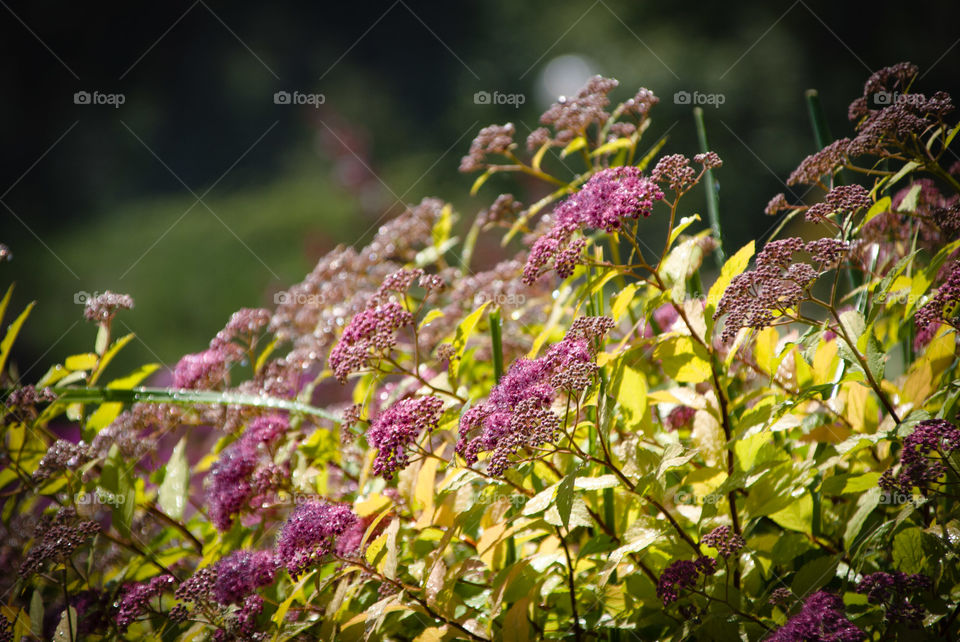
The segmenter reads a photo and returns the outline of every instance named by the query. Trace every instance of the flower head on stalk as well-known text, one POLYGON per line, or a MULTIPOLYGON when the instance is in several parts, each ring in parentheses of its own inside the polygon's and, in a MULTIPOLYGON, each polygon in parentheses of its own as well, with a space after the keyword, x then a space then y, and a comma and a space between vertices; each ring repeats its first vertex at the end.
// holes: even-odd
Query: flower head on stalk
POLYGON ((865 633, 849 621, 845 614, 842 600, 836 595, 823 591, 818 591, 806 599, 800 612, 789 619, 787 623, 768 638, 768 642, 808 642, 812 641, 831 642, 860 642, 866 639, 865 633))
POLYGON ((911 494, 914 488, 919 488, 921 492, 925 492, 945 474, 947 470, 943 460, 955 451, 960 450, 960 429, 944 419, 933 419, 920 422, 911 434, 904 439, 900 459, 900 470, 895 476, 889 468, 881 477, 878 485, 884 490, 911 494))
POLYGON ((918 348, 927 344, 935 335, 941 323, 946 323, 956 326, 960 325, 960 261, 953 263, 946 281, 940 286, 935 296, 917 311, 914 318, 917 329, 915 344, 918 348))
POLYGON ((492 451, 487 467, 489 474, 500 475, 510 464, 510 457, 524 448, 533 448, 556 441, 561 422, 551 408, 559 390, 563 389, 579 396, 592 381, 596 370, 594 360, 596 342, 614 326, 610 317, 583 317, 575 320, 564 339, 550 348, 543 356, 533 360, 519 359, 512 364, 499 383, 492 389, 488 399, 473 406, 463 414, 460 424, 460 439, 457 444, 457 452, 471 465, 476 462, 481 452, 492 451))
POLYGON ((890 623, 904 623, 912 627, 918 627, 926 614, 925 608, 917 602, 916 593, 930 590, 932 583, 929 577, 919 574, 909 574, 902 572, 887 573, 877 572, 863 577, 856 587, 856 593, 866 594, 870 603, 882 605, 885 611, 885 619, 890 623))
POLYGON ((413 324, 413 315, 397 302, 391 301, 367 309, 354 316, 345 329, 339 341, 334 347, 330 354, 329 362, 337 379, 344 383, 350 374, 369 366, 372 360, 389 352, 396 344, 396 334, 400 329, 413 324))
POLYGON ((523 282, 532 285, 542 274, 546 266, 552 262, 559 276, 566 278, 580 262, 580 256, 587 242, 576 233, 589 229, 600 229, 610 232, 618 231, 626 220, 650 216, 654 202, 664 199, 663 194, 654 181, 642 175, 637 167, 617 167, 601 170, 592 176, 582 188, 555 208, 551 230, 533 243, 524 269, 523 282))
POLYGON ((716 560, 708 557, 700 557, 696 560, 678 560, 670 564, 661 574, 657 583, 657 594, 666 606, 678 600, 683 590, 695 588, 701 577, 713 575, 717 567, 716 560))
POLYGON ((312 501, 297 506, 284 525, 278 538, 276 549, 276 558, 279 564, 284 566, 294 579, 312 566, 320 562, 335 549, 337 539, 354 525, 358 519, 349 506, 342 504, 329 504, 312 501))
POLYGON ((402 399, 394 404, 375 419, 367 432, 367 439, 370 446, 379 450, 373 462, 373 472, 389 480, 395 471, 405 468, 409 461, 407 449, 424 430, 431 431, 437 427, 442 413, 443 402, 435 396, 402 399))

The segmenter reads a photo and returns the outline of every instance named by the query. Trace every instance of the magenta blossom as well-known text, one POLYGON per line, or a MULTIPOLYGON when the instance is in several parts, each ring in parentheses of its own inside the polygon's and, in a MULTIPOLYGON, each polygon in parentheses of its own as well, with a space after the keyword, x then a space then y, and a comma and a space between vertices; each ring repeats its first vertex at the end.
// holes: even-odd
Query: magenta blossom
POLYGON ((276 548, 276 558, 278 563, 286 567, 291 576, 295 578, 312 566, 320 562, 335 549, 337 539, 353 527, 359 519, 346 504, 329 504, 313 501, 298 505, 284 525, 278 538, 276 548))

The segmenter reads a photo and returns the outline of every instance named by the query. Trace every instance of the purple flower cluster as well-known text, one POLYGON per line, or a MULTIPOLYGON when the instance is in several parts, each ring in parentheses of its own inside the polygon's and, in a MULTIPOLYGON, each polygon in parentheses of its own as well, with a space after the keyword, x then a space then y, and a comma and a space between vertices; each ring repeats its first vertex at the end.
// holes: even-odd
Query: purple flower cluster
POLYGON ((784 605, 793 598, 793 593, 788 587, 781 587, 772 591, 768 601, 771 605, 784 605))
POLYGON ((960 314, 960 261, 953 264, 945 281, 939 288, 936 295, 917 311, 914 318, 917 330, 916 341, 916 347, 925 346, 935 335, 939 326, 943 322, 955 325, 960 325, 958 318, 960 314))
POLYGON ((696 409, 683 405, 679 405, 672 409, 669 413, 666 420, 666 427, 671 431, 675 431, 681 428, 689 426, 696 413, 696 409))
POLYGON ((174 578, 169 575, 159 575, 146 582, 137 583, 124 587, 118 603, 118 610, 115 620, 119 629, 123 632, 147 609, 150 600, 158 597, 166 590, 172 588, 175 582, 174 578))
POLYGON ((806 599, 800 612, 789 619, 787 623, 768 638, 766 642, 860 642, 866 638, 865 633, 849 621, 845 614, 842 600, 836 595, 823 591, 818 591, 806 599))
POLYGON ((582 238, 574 238, 576 231, 588 229, 602 229, 608 232, 618 231, 624 220, 650 216, 654 202, 663 199, 663 193, 651 179, 643 176, 637 167, 616 167, 602 170, 593 175, 581 189, 557 206, 553 213, 553 225, 549 232, 536 240, 531 248, 524 271, 523 282, 529 285, 534 283, 541 275, 545 266, 552 261, 557 272, 563 278, 569 276, 580 261, 580 255, 586 243, 582 238))
POLYGON ((330 353, 329 363, 339 381, 344 384, 349 374, 368 366, 372 357, 386 353, 396 344, 396 331, 413 323, 413 315, 397 302, 388 302, 365 310, 354 316, 345 329, 339 341, 330 353))
POLYGON ((90 460, 90 447, 84 442, 75 443, 58 438, 48 449, 42 458, 33 474, 33 479, 39 481, 47 479, 54 473, 66 470, 75 470, 90 460))
POLYGON ((806 219, 812 221, 823 221, 826 217, 835 212, 843 214, 850 214, 864 208, 868 208, 873 204, 868 191, 860 185, 853 184, 851 185, 843 185, 832 188, 826 195, 823 201, 812 206, 806 211, 806 219))
POLYGON ((610 317, 582 317, 575 320, 564 339, 551 347, 544 356, 532 360, 523 358, 516 360, 491 392, 487 400, 472 407, 462 415, 460 423, 460 437, 455 450, 471 465, 477 462, 480 452, 493 451, 486 468, 491 475, 500 475, 510 465, 509 457, 523 448, 534 448, 557 439, 560 424, 558 416, 550 409, 557 394, 558 385, 578 394, 583 391, 594 377, 583 377, 581 368, 585 363, 595 368, 594 355, 596 342, 614 326, 610 317), (564 375, 567 371, 574 375, 564 375))
POLYGON ((258 551, 238 550, 223 558, 216 565, 216 578, 212 587, 214 599, 222 605, 239 604, 258 588, 273 583, 277 568, 277 563, 271 551, 258 551))
POLYGON ((879 484, 882 489, 910 494, 915 487, 924 492, 945 474, 946 470, 943 460, 953 452, 960 449, 960 429, 944 419, 931 419, 919 423, 913 432, 905 438, 900 456, 900 472, 895 476, 890 469, 885 471, 880 479, 879 484), (934 453, 939 454, 939 459, 931 458, 934 453))
POLYGON ((124 309, 128 310, 134 308, 134 301, 129 295, 113 293, 109 290, 85 302, 84 317, 89 321, 104 324, 108 324, 119 310, 124 309))
POLYGON ((289 425, 287 418, 281 415, 273 414, 255 418, 241 437, 224 449, 219 458, 211 468, 209 485, 207 494, 210 519, 219 530, 224 531, 230 528, 234 518, 255 496, 269 490, 270 475, 254 475, 258 469, 272 470, 272 463, 265 448, 276 441, 287 429, 289 425))
POLYGON ((276 545, 276 557, 278 564, 285 566, 294 579, 311 566, 320 562, 323 558, 334 550, 336 539, 355 525, 358 519, 349 506, 344 504, 327 504, 314 501, 298 505, 283 526, 276 545))
POLYGON ((725 341, 733 339, 741 328, 762 328, 772 323, 777 316, 796 308, 807 295, 807 291, 825 267, 824 261, 837 259, 843 247, 833 244, 825 245, 822 241, 815 241, 805 244, 800 238, 794 237, 769 242, 757 257, 755 269, 741 274, 734 278, 723 294, 714 315, 714 319, 727 315, 721 337, 725 341), (820 272, 807 263, 793 261, 794 254, 804 250, 811 254, 820 265, 820 272))
POLYGON ((929 591, 933 585, 929 577, 919 574, 909 574, 901 572, 888 573, 878 572, 866 576, 857 584, 856 593, 866 594, 870 603, 883 605, 886 615, 886 620, 891 623, 902 622, 916 627, 924 619, 925 611, 923 605, 912 602, 911 595, 921 591, 929 591))
MULTIPOLYGON (((673 191, 681 193, 696 183, 699 173, 691 166, 688 158, 681 154, 673 154, 661 158, 651 173, 651 179, 658 183, 666 183, 673 191)), ((720 167, 722 163, 718 155, 714 151, 695 155, 694 160, 702 165, 704 170, 720 167)))
POLYGON ((733 555, 737 555, 745 545, 745 539, 740 535, 735 533, 728 526, 724 525, 716 528, 702 537, 701 542, 704 545, 716 549, 722 557, 727 558, 733 555))
POLYGON ((226 378, 233 355, 233 351, 226 350, 222 347, 216 347, 198 353, 188 354, 182 357, 175 367, 173 375, 173 384, 174 388, 191 389, 218 389, 226 383, 226 378))
POLYGON ((515 128, 511 122, 503 125, 492 125, 482 128, 471 144, 469 153, 461 159, 459 171, 467 173, 487 168, 486 155, 491 154, 504 154, 512 147, 515 128))
POLYGON ((417 438, 425 429, 431 431, 436 428, 442 413, 443 402, 435 396, 401 399, 378 416, 367 431, 367 440, 370 446, 378 450, 373 466, 373 473, 390 480, 394 471, 407 467, 409 459, 406 447, 415 442, 417 438))
POLYGON ((64 562, 70 558, 77 549, 100 532, 99 524, 92 521, 79 521, 73 508, 65 508, 50 516, 45 516, 37 525, 34 532, 35 543, 20 567, 19 576, 26 578, 40 571, 46 562, 64 562))
POLYGON ((841 167, 848 159, 848 151, 851 141, 847 138, 841 138, 831 143, 817 152, 805 158, 789 177, 786 183, 791 186, 798 184, 816 185, 824 174, 831 174, 841 167))
POLYGON ((715 574, 717 566, 716 560, 708 557, 700 557, 696 560, 679 560, 672 563, 661 573, 657 583, 657 594, 664 604, 668 605, 678 600, 683 589, 692 589, 697 585, 701 578, 715 574))
MULTIPOLYGON (((538 128, 531 133, 527 140, 527 148, 535 149, 546 143, 554 145, 566 145, 579 136, 584 135, 591 125, 601 126, 609 120, 610 114, 604 109, 611 103, 607 95, 620 84, 614 79, 594 76, 572 97, 560 97, 540 118, 540 123, 553 128, 555 133, 552 138, 547 127, 538 128)), ((645 114, 657 100, 651 92, 641 89, 630 108, 637 114, 645 114)))

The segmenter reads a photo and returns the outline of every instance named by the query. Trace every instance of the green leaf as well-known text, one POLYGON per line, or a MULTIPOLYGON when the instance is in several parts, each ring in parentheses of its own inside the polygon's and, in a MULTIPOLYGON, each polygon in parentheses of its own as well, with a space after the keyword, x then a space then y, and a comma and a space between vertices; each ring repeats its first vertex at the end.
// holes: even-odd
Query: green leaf
POLYGON ((614 382, 616 386, 615 391, 616 398, 628 427, 638 424, 642 421, 647 408, 647 386, 646 377, 640 372, 624 364, 618 371, 614 382))
POLYGON ((611 307, 611 314, 614 320, 618 322, 623 316, 633 299, 637 289, 636 285, 631 283, 621 290, 616 296, 611 307))
POLYGON ((637 168, 642 171, 651 163, 654 158, 656 158, 660 151, 667 141, 667 136, 665 135, 659 139, 655 145, 651 149, 636 165, 637 168))
POLYGON ((662 370, 677 382, 698 383, 708 380, 711 375, 709 356, 701 345, 688 336, 672 336, 658 342, 654 350, 653 357, 661 361, 662 370))
POLYGON ((561 158, 564 158, 570 154, 583 148, 587 145, 587 141, 585 137, 579 136, 566 145, 560 154, 561 158))
POLYGON ((173 450, 165 468, 164 478, 158 490, 158 504, 162 511, 172 518, 179 520, 183 517, 188 491, 190 472, 189 466, 185 455, 186 437, 182 437, 173 450))
MULTIPOLYGON (((0 341, 0 374, 4 373, 6 364, 13 344, 22 326, 36 302, 30 302, 17 318, 9 325, 6 333, 2 341, 0 341)), ((6 307, 8 299, 13 288, 10 288, 2 303, 2 307, 6 307)))
POLYGON ((902 178, 921 165, 915 161, 909 161, 893 176, 885 182, 884 188, 889 189, 895 184, 901 180, 902 178))
POLYGON ((83 354, 73 355, 66 358, 64 365, 68 370, 75 371, 84 371, 91 370, 96 367, 99 358, 97 354, 93 353, 87 353, 83 354))
POLYGON ((62 387, 53 389, 58 396, 58 401, 65 403, 90 403, 121 402, 126 404, 139 402, 148 403, 160 403, 180 405, 206 404, 247 406, 283 410, 296 413, 318 416, 338 424, 342 421, 338 416, 324 409, 298 402, 285 399, 249 394, 226 392, 139 387, 128 390, 114 389, 109 387, 62 387))
POLYGON ((31 597, 29 612, 31 628, 31 632, 40 640, 43 635, 43 629, 44 609, 41 589, 35 589, 31 597))
POLYGON ((570 515, 573 506, 575 482, 579 468, 565 476, 560 483, 557 490, 556 504, 562 523, 565 528, 569 528, 570 515))
POLYGON ((440 309, 436 308, 433 308, 426 314, 418 326, 418 330, 422 330, 423 328, 427 326, 433 321, 444 316, 444 312, 440 309))
POLYGON ((910 574, 920 573, 923 569, 923 553, 924 535, 922 529, 918 527, 914 527, 903 530, 894 537, 892 554, 895 567, 900 571, 910 574))
POLYGON ((791 589, 796 596, 805 597, 829 583, 835 575, 840 560, 839 556, 827 556, 815 559, 805 564, 796 574, 791 584, 791 589))
POLYGON ((498 170, 492 169, 488 169, 475 179, 470 191, 470 196, 475 196, 484 183, 498 170))
POLYGON ((881 494, 879 487, 874 487, 869 489, 860 496, 857 501, 857 509, 852 516, 847 522, 843 537, 844 548, 848 551, 852 549, 867 519, 879 503, 881 494))
POLYGON ((72 606, 70 606, 62 612, 61 617, 53 638, 54 642, 68 642, 77 640, 77 610, 72 606))
POLYGON ((90 381, 91 385, 95 384, 98 378, 109 364, 115 357, 135 336, 132 332, 115 341, 109 348, 100 360, 96 370, 91 376, 90 381))
POLYGON ((672 246, 681 233, 694 223, 701 220, 700 216, 696 213, 691 216, 683 217, 675 226, 671 233, 668 243, 668 246, 672 246))
POLYGON ((861 227, 877 216, 888 211, 891 207, 892 200, 890 196, 887 196, 880 199, 871 206, 867 212, 861 225, 861 227))
POLYGON ((530 626, 527 618, 527 614, 531 599, 530 597, 524 597, 512 605, 508 610, 504 618, 503 637, 503 642, 528 642, 530 638, 530 626))
POLYGON ((450 359, 449 372, 451 380, 456 380, 459 373, 460 362, 466 348, 467 342, 474 331, 486 307, 489 305, 490 301, 486 301, 481 306, 466 317, 458 324, 452 344, 454 349, 454 356, 450 359))
POLYGON ((135 507, 136 493, 131 481, 129 465, 121 456, 118 448, 115 444, 111 448, 101 473, 101 480, 105 489, 110 492, 115 500, 112 504, 112 524, 122 536, 129 537, 135 507))
POLYGON ((710 287, 706 304, 705 316, 708 320, 713 317, 713 312, 733 278, 745 271, 755 251, 755 241, 750 241, 727 260, 721 270, 721 274, 710 287))
POLYGON ((812 530, 813 504, 813 498, 808 494, 795 499, 785 508, 770 515, 769 518, 785 528, 809 534, 812 530))
POLYGON ((591 152, 591 157, 595 157, 606 154, 612 153, 622 149, 630 149, 634 144, 630 138, 618 138, 602 145, 601 145, 591 152))

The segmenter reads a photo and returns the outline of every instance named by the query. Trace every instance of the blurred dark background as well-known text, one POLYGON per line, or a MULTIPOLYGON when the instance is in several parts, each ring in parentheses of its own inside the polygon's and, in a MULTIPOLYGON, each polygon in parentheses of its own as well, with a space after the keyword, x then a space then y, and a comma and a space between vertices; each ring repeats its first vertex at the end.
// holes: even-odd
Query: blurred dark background
POLYGON ((109 289, 133 294, 137 309, 120 317, 118 331, 136 330, 140 340, 129 347, 126 363, 156 361, 171 365, 185 352, 199 351, 238 306, 272 305, 273 293, 302 278, 319 256, 340 242, 361 242, 371 235, 382 215, 430 194, 447 199, 468 219, 503 191, 524 187, 493 178, 475 198, 467 195, 474 177, 457 174, 457 163, 482 125, 513 121, 522 140, 557 94, 573 92, 593 72, 619 78, 618 101, 645 85, 662 97, 645 143, 670 133, 665 152, 697 152, 691 105, 674 104, 675 91, 722 95, 723 105, 704 105, 711 147, 720 154, 721 213, 728 250, 772 231, 761 210, 799 161, 814 150, 803 90, 818 88, 834 136, 849 135, 846 108, 872 70, 907 59, 921 66, 920 90, 958 92, 960 3, 851 2, 742 0, 736 3, 663 3, 627 1, 487 0, 480 2, 229 3, 222 1, 93 4, 3 0, 0 5, 0 240, 12 249, 14 260, 1 266, 3 283, 18 282, 8 321, 31 299, 39 301, 14 351, 22 373, 29 382, 66 355, 91 349, 96 329, 81 320, 83 295, 109 289), (522 106, 475 104, 479 91, 524 95, 522 106), (275 104, 275 93, 284 91, 303 104, 275 104))

